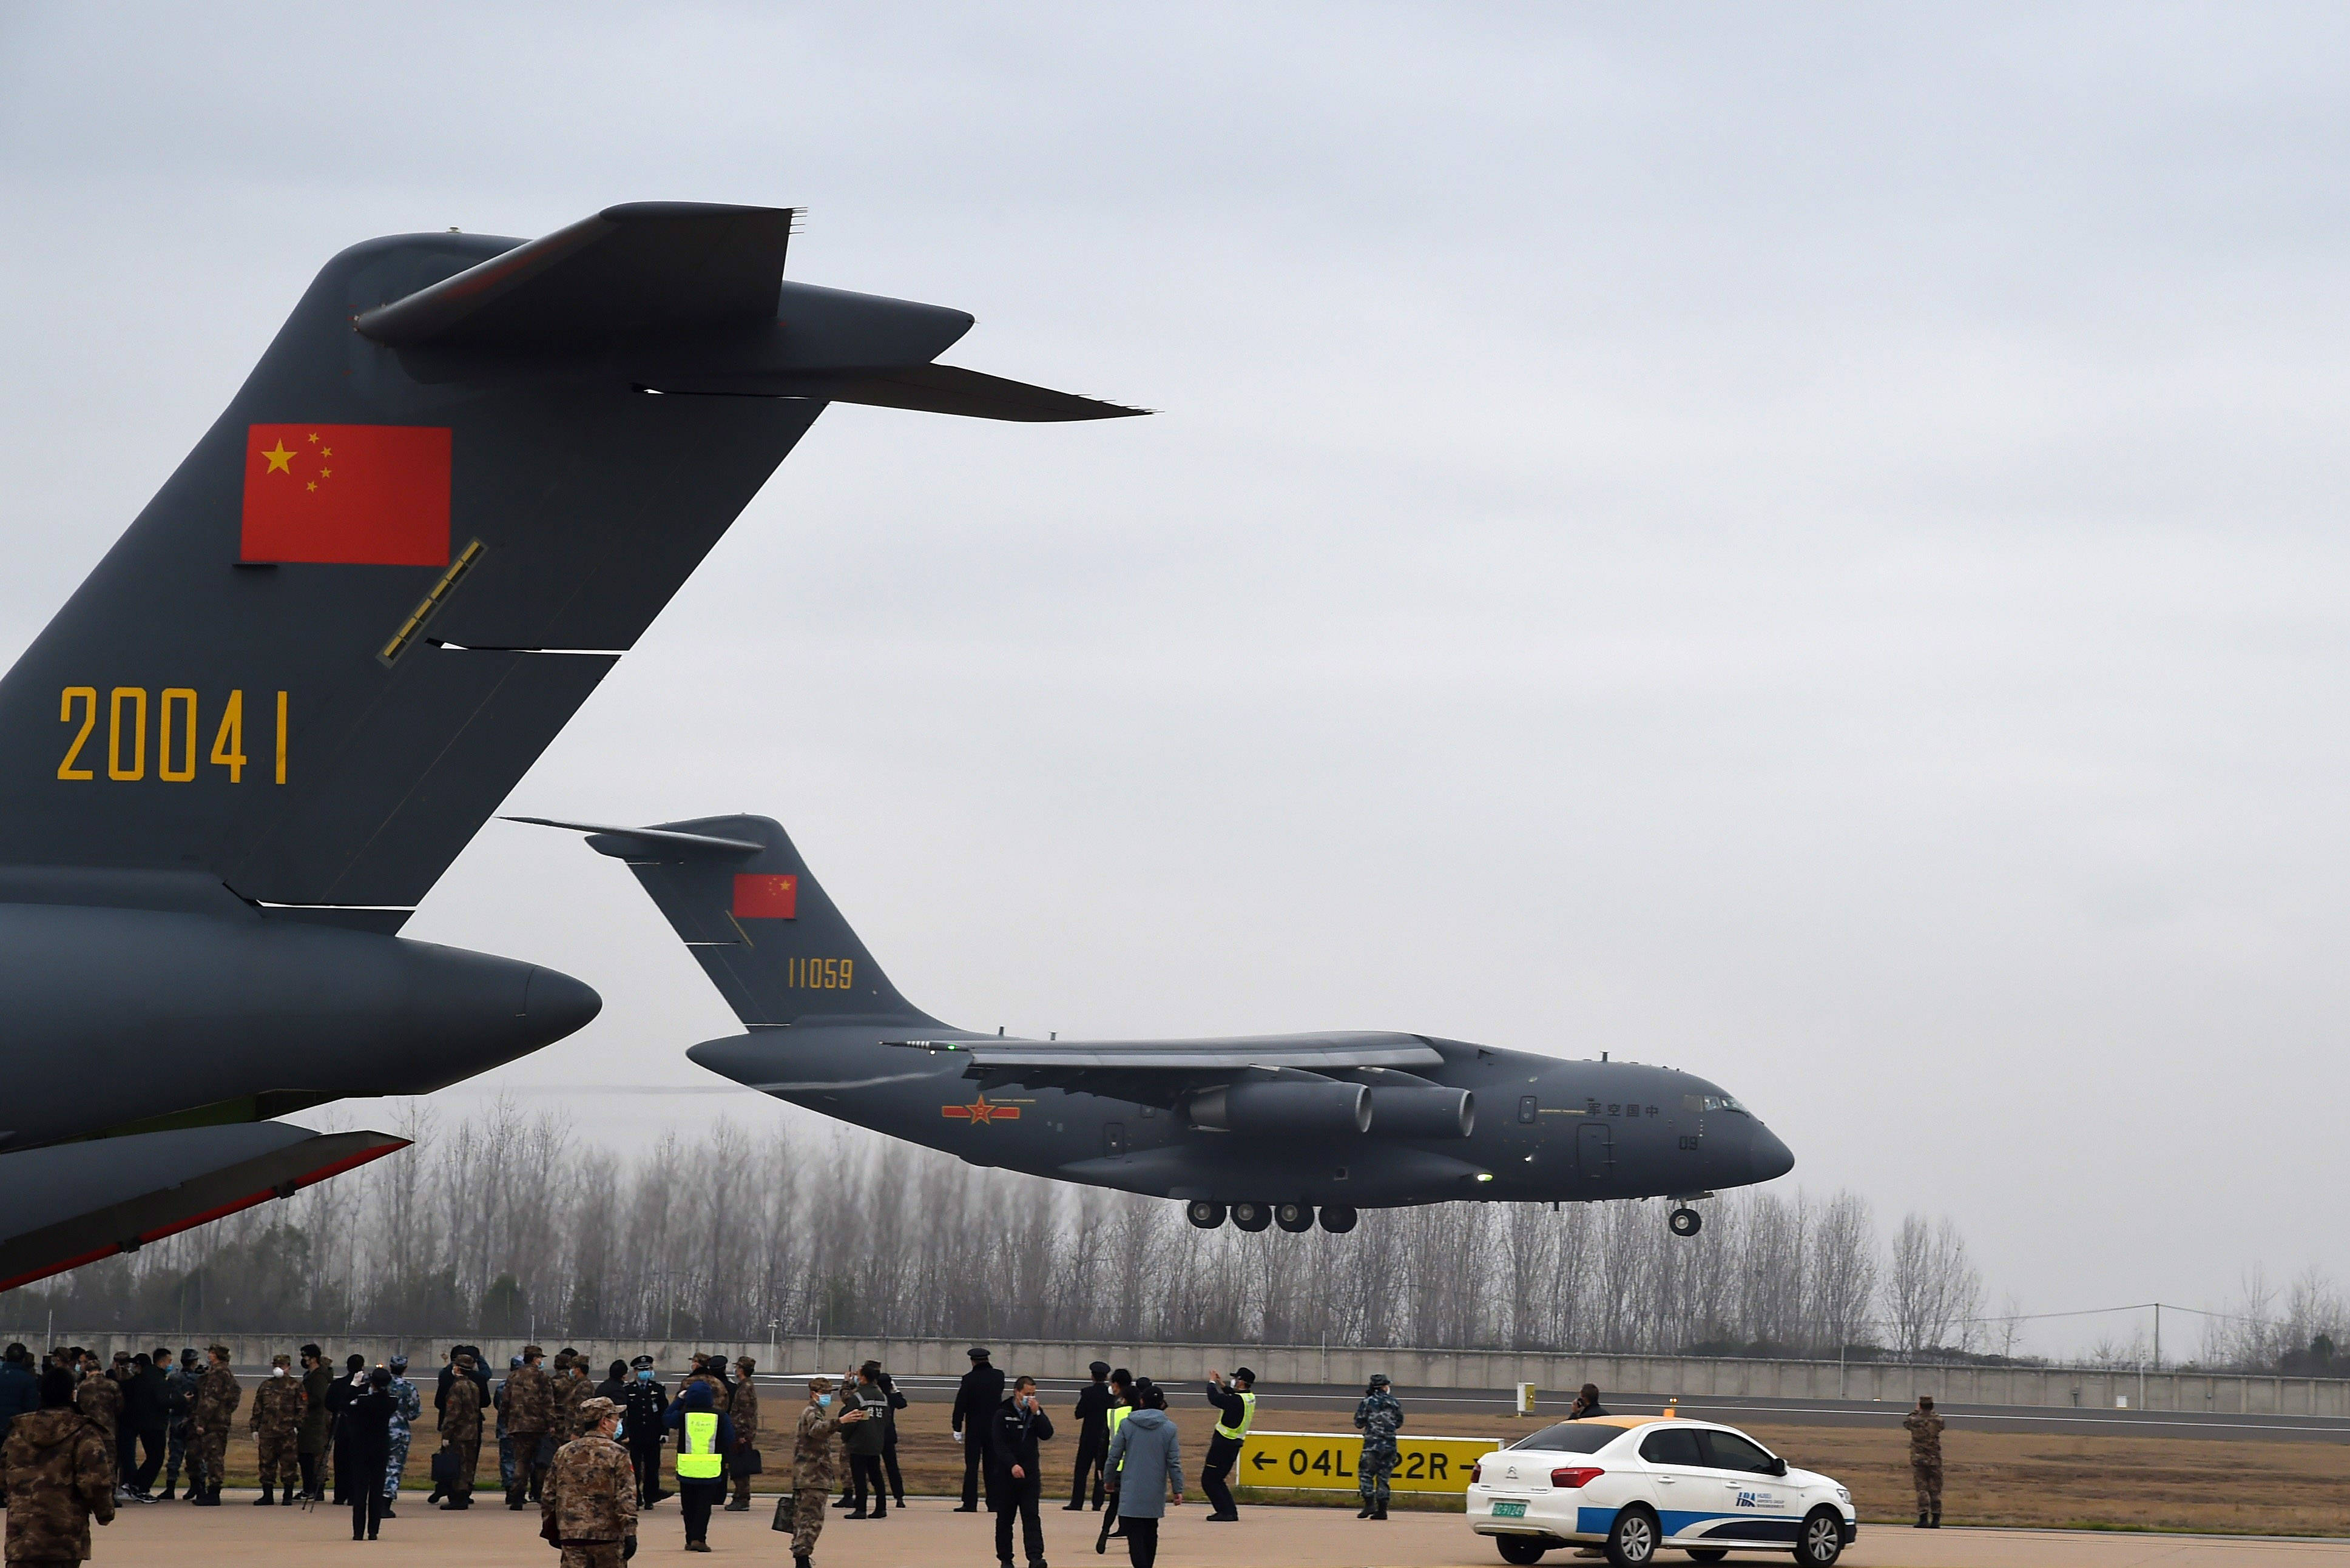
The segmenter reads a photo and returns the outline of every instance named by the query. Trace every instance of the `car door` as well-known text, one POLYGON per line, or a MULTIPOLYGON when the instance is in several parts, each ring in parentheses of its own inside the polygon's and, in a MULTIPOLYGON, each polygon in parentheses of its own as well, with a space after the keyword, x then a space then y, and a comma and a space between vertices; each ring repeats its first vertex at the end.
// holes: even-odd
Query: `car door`
POLYGON ((1728 1527, 1709 1536, 1709 1540, 1793 1543, 1800 1525, 1800 1498, 1779 1472, 1785 1468, 1765 1449, 1740 1433, 1709 1428, 1699 1436, 1720 1510, 1728 1527))
POLYGON ((1721 1513, 1719 1477, 1707 1466, 1696 1429, 1665 1424, 1652 1429, 1643 1437, 1638 1452, 1650 1471, 1648 1479, 1653 1490, 1650 1501, 1657 1511, 1662 1533, 1668 1541, 1690 1533, 1700 1535, 1721 1513))

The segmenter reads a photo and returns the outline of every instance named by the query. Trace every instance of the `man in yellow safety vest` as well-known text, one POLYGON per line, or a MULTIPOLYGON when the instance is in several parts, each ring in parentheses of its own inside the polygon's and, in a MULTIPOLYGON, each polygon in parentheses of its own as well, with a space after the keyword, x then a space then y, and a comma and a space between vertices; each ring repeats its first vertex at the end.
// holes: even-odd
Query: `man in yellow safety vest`
POLYGON ((734 1448, 735 1438, 730 1417, 715 1408, 714 1393, 707 1382, 689 1381, 664 1417, 664 1425, 679 1433, 675 1464, 688 1552, 710 1552, 706 1538, 712 1507, 723 1500, 725 1489, 725 1455, 734 1448))
POLYGON ((1208 1399, 1222 1416, 1214 1428, 1203 1460, 1200 1484, 1212 1504, 1207 1522, 1235 1522, 1239 1516, 1226 1480, 1240 1459, 1243 1442, 1253 1426, 1256 1402, 1253 1372, 1241 1366, 1227 1379, 1222 1373, 1211 1370, 1208 1376, 1208 1399))

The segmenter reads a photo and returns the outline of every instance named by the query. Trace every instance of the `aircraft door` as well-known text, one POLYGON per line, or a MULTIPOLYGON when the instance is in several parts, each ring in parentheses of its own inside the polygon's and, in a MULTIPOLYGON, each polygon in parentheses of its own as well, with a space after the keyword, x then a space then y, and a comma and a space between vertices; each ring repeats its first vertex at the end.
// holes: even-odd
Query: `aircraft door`
POLYGON ((1606 1122, 1586 1120, 1579 1125, 1577 1130, 1577 1163, 1581 1176, 1587 1180, 1598 1180, 1611 1178, 1613 1174, 1612 1127, 1606 1122))

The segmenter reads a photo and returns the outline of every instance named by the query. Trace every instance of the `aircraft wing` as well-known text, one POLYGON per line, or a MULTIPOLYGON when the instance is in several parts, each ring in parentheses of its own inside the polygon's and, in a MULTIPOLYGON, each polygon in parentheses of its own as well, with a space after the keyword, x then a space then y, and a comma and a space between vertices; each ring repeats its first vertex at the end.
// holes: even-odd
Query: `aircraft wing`
POLYGON ((1297 1072, 1324 1075, 1362 1069, 1404 1069, 1440 1065, 1444 1059, 1421 1035, 1381 1032, 1331 1033, 1191 1039, 1043 1042, 993 1039, 910 1039, 887 1044, 968 1058, 962 1076, 991 1085, 1011 1085, 1077 1090, 1169 1106, 1191 1090, 1229 1082, 1240 1075, 1297 1072))
POLYGON ((292 1192, 409 1146, 407 1140, 375 1132, 324 1134, 277 1121, 185 1128, 81 1142, 0 1155, 0 1189, 10 1195, 0 1226, 0 1292, 140 1246, 292 1192))

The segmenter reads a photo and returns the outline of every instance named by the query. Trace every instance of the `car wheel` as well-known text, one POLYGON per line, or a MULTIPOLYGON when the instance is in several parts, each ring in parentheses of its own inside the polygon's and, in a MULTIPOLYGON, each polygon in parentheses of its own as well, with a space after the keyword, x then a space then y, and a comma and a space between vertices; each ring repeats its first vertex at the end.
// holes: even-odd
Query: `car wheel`
POLYGON ((1806 1568, 1828 1568, 1839 1560, 1844 1542, 1842 1518, 1835 1511, 1822 1507, 1807 1516, 1800 1528, 1794 1558, 1806 1568))
POLYGON ((1198 1228, 1211 1231, 1222 1227, 1226 1218, 1225 1205, 1201 1200, 1193 1200, 1187 1205, 1186 1216, 1190 1223, 1198 1228))
POLYGON ((1659 1542, 1659 1529, 1657 1517, 1645 1507, 1635 1504, 1620 1510, 1606 1542, 1607 1560, 1617 1568, 1644 1568, 1654 1561, 1659 1542))
POLYGON ((1505 1534, 1494 1537, 1497 1548, 1503 1561, 1522 1568, 1539 1563, 1547 1549, 1546 1537, 1505 1534))
POLYGON ((1690 1548, 1686 1550, 1688 1557, 1696 1562, 1706 1563, 1719 1563, 1728 1556, 1728 1548, 1690 1548))

